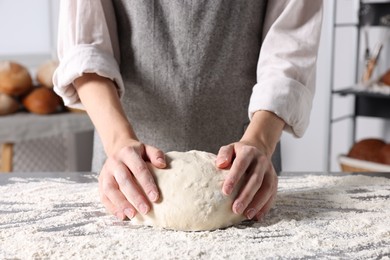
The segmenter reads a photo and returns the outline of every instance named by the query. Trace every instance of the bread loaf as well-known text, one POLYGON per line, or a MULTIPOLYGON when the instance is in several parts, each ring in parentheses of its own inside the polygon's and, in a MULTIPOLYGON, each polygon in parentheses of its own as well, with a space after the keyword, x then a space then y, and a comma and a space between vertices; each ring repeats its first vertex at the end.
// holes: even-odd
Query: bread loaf
POLYGON ((6 94, 14 96, 19 96, 27 92, 31 89, 33 85, 32 83, 32 79, 28 70, 23 66, 17 63, 10 61, 0 61, 0 93, 6 94))
POLYGON ((49 60, 44 63, 37 69, 37 73, 36 77, 37 81, 39 84, 48 88, 53 88, 53 80, 52 82, 53 75, 55 71, 58 66, 58 62, 53 60, 49 60))
POLYGON ((55 94, 53 90, 45 87, 38 87, 29 93, 22 101, 25 108, 29 111, 33 113, 40 114, 49 114, 57 112, 62 109, 62 101, 59 96, 55 94))
POLYGON ((20 106, 20 104, 12 97, 6 94, 4 94, 0 93, 0 116, 2 115, 6 115, 14 113, 19 110, 20 106))
POLYGON ((380 149, 379 154, 379 162, 383 164, 387 164, 390 165, 390 144, 386 144, 380 149))
POLYGON ((389 70, 380 78, 380 82, 384 83, 386 85, 390 86, 390 70, 389 70))
POLYGON ((374 162, 380 163, 380 161, 379 152, 382 147, 386 145, 386 144, 383 140, 374 138, 370 138, 368 139, 364 139, 355 143, 350 150, 348 154, 348 157, 356 159, 374 162))

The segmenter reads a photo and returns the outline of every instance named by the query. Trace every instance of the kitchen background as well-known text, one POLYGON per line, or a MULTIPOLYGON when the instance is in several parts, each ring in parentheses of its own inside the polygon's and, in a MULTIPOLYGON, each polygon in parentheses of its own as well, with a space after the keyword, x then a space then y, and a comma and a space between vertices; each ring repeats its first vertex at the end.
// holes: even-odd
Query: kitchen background
MULTIPOLYGON (((353 85, 356 80, 356 64, 360 65, 357 70, 360 76, 363 69, 365 42, 364 34, 360 33, 360 54, 357 58, 358 28, 356 24, 358 20, 359 0, 324 0, 324 16, 321 41, 318 59, 317 78, 317 88, 311 116, 311 123, 304 137, 297 139, 288 134, 284 134, 281 141, 282 153, 282 167, 284 171, 325 171, 329 166, 332 171, 341 171, 337 159, 338 155, 347 153, 353 143, 352 137, 352 121, 347 119, 331 124, 329 119, 353 113, 353 96, 341 96, 331 94, 331 89, 338 89, 353 85)), ((14 60, 28 67, 33 75, 39 65, 45 61, 56 57, 57 20, 58 18, 59 0, 0 0, 0 60, 14 60)), ((88 170, 91 150, 91 131, 75 135, 59 134, 49 137, 14 144, 14 171, 28 171, 51 170, 55 171, 88 170)), ((384 45, 377 65, 372 78, 378 77, 390 68, 390 58, 389 45, 390 41, 389 28, 377 27, 370 27, 365 29, 369 37, 370 48, 373 50, 378 41, 383 41, 384 45)), ((390 124, 388 120, 358 117, 357 122, 356 140, 369 137, 380 138, 388 142, 390 141, 390 124)), ((4 130, 7 125, 0 125, 4 130)))

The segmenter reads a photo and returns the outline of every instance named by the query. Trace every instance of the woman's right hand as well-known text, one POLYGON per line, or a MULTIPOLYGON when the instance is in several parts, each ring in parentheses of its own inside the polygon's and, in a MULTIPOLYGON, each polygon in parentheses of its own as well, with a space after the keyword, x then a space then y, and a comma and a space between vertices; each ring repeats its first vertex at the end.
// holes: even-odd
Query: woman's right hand
POLYGON ((153 176, 147 166, 146 161, 150 161, 155 167, 162 168, 166 168, 166 163, 164 153, 160 150, 154 147, 142 143, 136 140, 129 140, 120 149, 107 159, 102 168, 99 178, 99 191, 101 200, 108 211, 115 215, 118 219, 123 220, 126 218, 132 219, 137 213, 147 214, 151 207, 150 202, 156 202, 159 198, 159 191, 153 176))
POLYGON ((150 202, 156 202, 159 198, 159 191, 154 179, 147 166, 145 161, 150 161, 155 167, 164 168, 166 165, 164 153, 156 148, 139 142, 125 113, 121 104, 116 86, 112 80, 105 78, 93 73, 83 75, 74 81, 74 86, 80 99, 95 127, 103 144, 105 152, 108 158, 104 164, 100 173, 99 180, 99 191, 102 202, 109 212, 115 215, 122 220, 127 217, 131 219, 138 213, 145 214, 150 210, 151 206, 150 202))

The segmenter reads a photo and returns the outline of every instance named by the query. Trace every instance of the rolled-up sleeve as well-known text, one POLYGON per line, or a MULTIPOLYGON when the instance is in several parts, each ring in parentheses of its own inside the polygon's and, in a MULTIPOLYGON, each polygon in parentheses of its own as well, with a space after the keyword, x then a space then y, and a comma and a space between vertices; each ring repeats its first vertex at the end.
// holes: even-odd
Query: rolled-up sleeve
POLYGON ((119 96, 123 96, 124 88, 119 66, 119 50, 114 9, 110 0, 61 0, 60 9, 58 41, 58 57, 60 62, 53 78, 55 92, 62 97, 66 106, 83 109, 83 106, 74 87, 73 82, 85 73, 95 73, 103 77, 109 78, 115 82, 118 90, 119 96))
POLYGON ((269 1, 264 27, 263 43, 260 53, 257 70, 257 84, 254 86, 249 106, 249 117, 251 118, 254 112, 261 110, 271 111, 281 118, 286 122, 285 130, 300 138, 304 133, 308 126, 315 90, 315 78, 316 64, 322 20, 322 0, 279 0, 277 1, 269 1))

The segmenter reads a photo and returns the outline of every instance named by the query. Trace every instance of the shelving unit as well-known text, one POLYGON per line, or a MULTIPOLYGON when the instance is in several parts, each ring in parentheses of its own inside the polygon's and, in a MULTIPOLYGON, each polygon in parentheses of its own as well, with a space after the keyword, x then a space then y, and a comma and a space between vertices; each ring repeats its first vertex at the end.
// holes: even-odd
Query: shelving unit
MULTIPOLYGON (((336 18, 334 18, 333 25, 333 43, 331 57, 332 70, 331 75, 331 83, 330 108, 329 114, 330 118, 328 133, 329 132, 327 150, 327 171, 331 170, 332 149, 332 141, 333 137, 332 130, 333 124, 345 120, 351 120, 352 124, 351 143, 356 142, 357 117, 373 117, 386 119, 390 119, 390 95, 356 89, 356 86, 351 86, 336 89, 334 85, 335 50, 336 28, 345 27, 355 27, 357 30, 356 52, 355 83, 357 86, 360 82, 361 76, 359 72, 360 65, 359 62, 361 55, 360 41, 362 26, 368 26, 373 27, 379 26, 390 27, 390 0, 383 1, 377 0, 375 1, 361 0, 359 2, 358 23, 337 23, 336 18), (333 117, 334 103, 334 99, 336 95, 341 96, 352 96, 354 100, 354 105, 352 114, 339 117, 333 117)), ((334 15, 337 11, 337 3, 334 6, 334 15)))
POLYGON ((63 135, 67 140, 66 151, 62 151, 64 156, 63 160, 67 162, 67 169, 62 169, 62 171, 89 171, 92 158, 92 146, 94 126, 86 113, 61 113, 49 115, 37 115, 30 113, 21 112, 19 113, 0 117, 0 174, 3 172, 12 172, 14 163, 14 145, 34 141, 36 145, 29 150, 33 154, 28 158, 23 158, 23 160, 30 160, 29 165, 39 165, 46 164, 46 162, 34 161, 34 153, 39 153, 43 150, 50 150, 52 147, 46 146, 41 141, 50 138, 58 138, 63 135))

